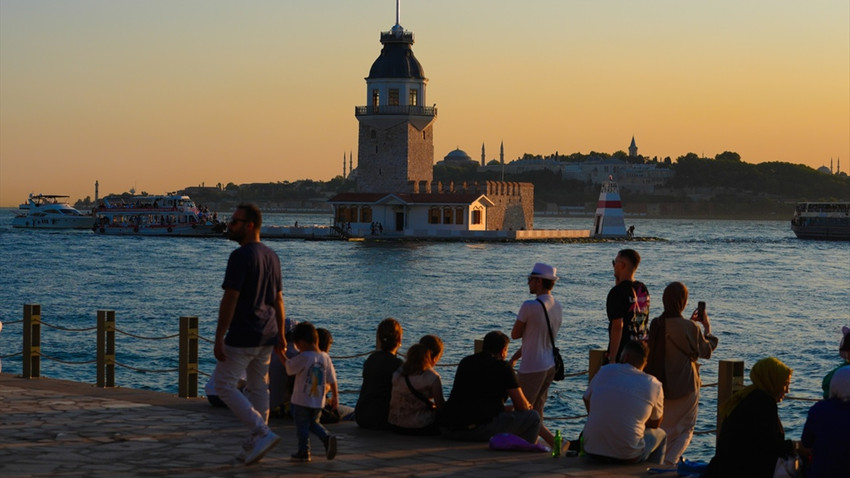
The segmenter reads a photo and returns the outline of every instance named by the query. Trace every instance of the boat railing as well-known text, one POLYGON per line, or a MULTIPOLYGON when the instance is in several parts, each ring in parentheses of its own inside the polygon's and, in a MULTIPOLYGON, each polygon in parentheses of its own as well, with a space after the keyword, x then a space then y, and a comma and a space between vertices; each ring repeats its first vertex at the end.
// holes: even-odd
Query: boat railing
MULTIPOLYGON (((0 359, 22 358, 22 376, 29 379, 41 377, 41 359, 69 365, 96 365, 96 387, 116 387, 115 374, 116 366, 142 373, 178 374, 178 395, 185 398, 198 397, 198 381, 200 376, 211 376, 199 368, 199 351, 201 342, 214 344, 213 340, 199 334, 199 319, 195 316, 180 316, 178 333, 154 337, 137 334, 117 327, 115 310, 97 310, 95 326, 83 328, 72 328, 60 326, 42 321, 40 304, 24 304, 23 320, 5 322, 5 334, 9 334, 9 326, 21 324, 22 348, 19 352, 0 355, 0 359), (174 340, 178 341, 175 367, 153 369, 138 367, 121 362, 117 359, 116 334, 144 341, 174 340), (82 360, 67 360, 45 354, 41 350, 42 343, 41 330, 42 326, 70 333, 95 332, 94 357, 82 360)), ((717 388, 717 403, 722 403, 734 393, 744 387, 744 362, 740 360, 719 360, 718 382, 701 384, 702 388, 717 388)), ((571 390, 560 390, 554 382, 551 390, 554 395, 559 395, 563 392, 575 392, 575 377, 587 376, 588 383, 602 366, 606 350, 592 349, 589 353, 588 369, 565 374, 568 379, 561 383, 573 385, 571 390)), ((376 350, 367 350, 357 354, 331 356, 333 361, 357 359, 370 355, 376 350)), ((546 417, 547 421, 558 421, 582 419, 586 414, 572 416, 546 417)), ((816 403, 820 398, 786 396, 785 399, 816 403)), ((437 363, 437 367, 456 368, 458 363, 437 363)), ((483 340, 475 340, 475 352, 481 351, 483 340)), ((694 432, 698 435, 716 433, 716 429, 694 432)), ((341 390, 339 394, 356 394, 360 390, 341 390)))

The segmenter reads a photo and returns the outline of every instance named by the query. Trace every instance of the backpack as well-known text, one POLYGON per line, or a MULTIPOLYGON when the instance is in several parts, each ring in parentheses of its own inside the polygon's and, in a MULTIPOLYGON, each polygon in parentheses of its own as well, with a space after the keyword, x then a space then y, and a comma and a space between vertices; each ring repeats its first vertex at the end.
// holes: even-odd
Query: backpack
POLYGON ((627 328, 629 340, 646 342, 648 339, 648 331, 650 307, 650 295, 646 286, 641 281, 632 282, 633 297, 630 301, 631 305, 630 311, 633 314, 632 319, 628 324, 624 324, 627 328))

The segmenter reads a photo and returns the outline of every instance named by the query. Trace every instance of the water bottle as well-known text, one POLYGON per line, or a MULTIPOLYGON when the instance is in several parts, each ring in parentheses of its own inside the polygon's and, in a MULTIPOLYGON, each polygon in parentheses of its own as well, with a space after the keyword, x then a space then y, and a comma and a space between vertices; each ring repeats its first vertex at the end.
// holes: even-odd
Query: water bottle
POLYGON ((561 431, 557 430, 554 437, 554 442, 552 450, 552 457, 555 458, 559 457, 561 454, 562 437, 560 432, 561 431))

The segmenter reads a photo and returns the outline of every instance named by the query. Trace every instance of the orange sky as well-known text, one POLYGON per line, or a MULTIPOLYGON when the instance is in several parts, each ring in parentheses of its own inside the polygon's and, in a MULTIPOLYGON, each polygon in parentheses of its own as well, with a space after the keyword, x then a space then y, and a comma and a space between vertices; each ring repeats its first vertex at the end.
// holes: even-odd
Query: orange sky
MULTIPOLYGON (((366 104, 365 77, 380 50, 379 33, 395 24, 394 0, 272 0, 44 1, 0 0, 0 206, 16 206, 30 193, 69 194, 73 200, 94 194, 94 181, 99 180, 101 195, 131 189, 157 194, 191 185, 312 179, 327 180, 342 173, 342 154, 357 150, 357 125, 353 106, 366 104)), ((499 142, 504 141, 508 161, 526 152, 540 154, 626 150, 633 134, 642 155, 675 158, 690 152, 711 157, 726 150, 739 152, 745 162, 784 161, 818 167, 840 158, 842 171, 850 171, 850 4, 846 0, 788 1, 533 0, 403 0, 400 24, 417 35, 414 50, 429 79, 426 102, 439 107, 435 131, 435 161, 458 146, 477 160, 484 141, 489 159, 497 157, 499 142)))

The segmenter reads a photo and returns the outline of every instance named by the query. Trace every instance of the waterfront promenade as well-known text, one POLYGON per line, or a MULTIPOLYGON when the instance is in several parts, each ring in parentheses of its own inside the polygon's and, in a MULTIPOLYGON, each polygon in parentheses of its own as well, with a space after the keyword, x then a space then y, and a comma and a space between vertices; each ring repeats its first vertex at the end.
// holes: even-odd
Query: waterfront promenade
MULTIPOLYGON (((24 379, 8 373, 0 373, 0 476, 7 478, 30 477, 113 477, 129 476, 208 477, 326 476, 335 477, 397 476, 420 477, 478 477, 495 478, 521 476, 612 477, 647 477, 648 464, 622 466, 602 465, 577 457, 554 458, 542 453, 492 451, 483 443, 451 442, 438 437, 409 437, 360 429, 351 422, 329 425, 328 429, 339 437, 339 453, 333 461, 325 461, 319 441, 312 438, 314 462, 294 465, 287 460, 295 450, 295 434, 291 419, 272 419, 270 425, 283 440, 257 464, 246 466, 234 460, 246 430, 227 409, 214 408, 203 398, 184 399, 167 393, 121 388, 99 388, 93 385, 54 379, 24 379)), ((661 476, 676 476, 674 471, 661 476)))

